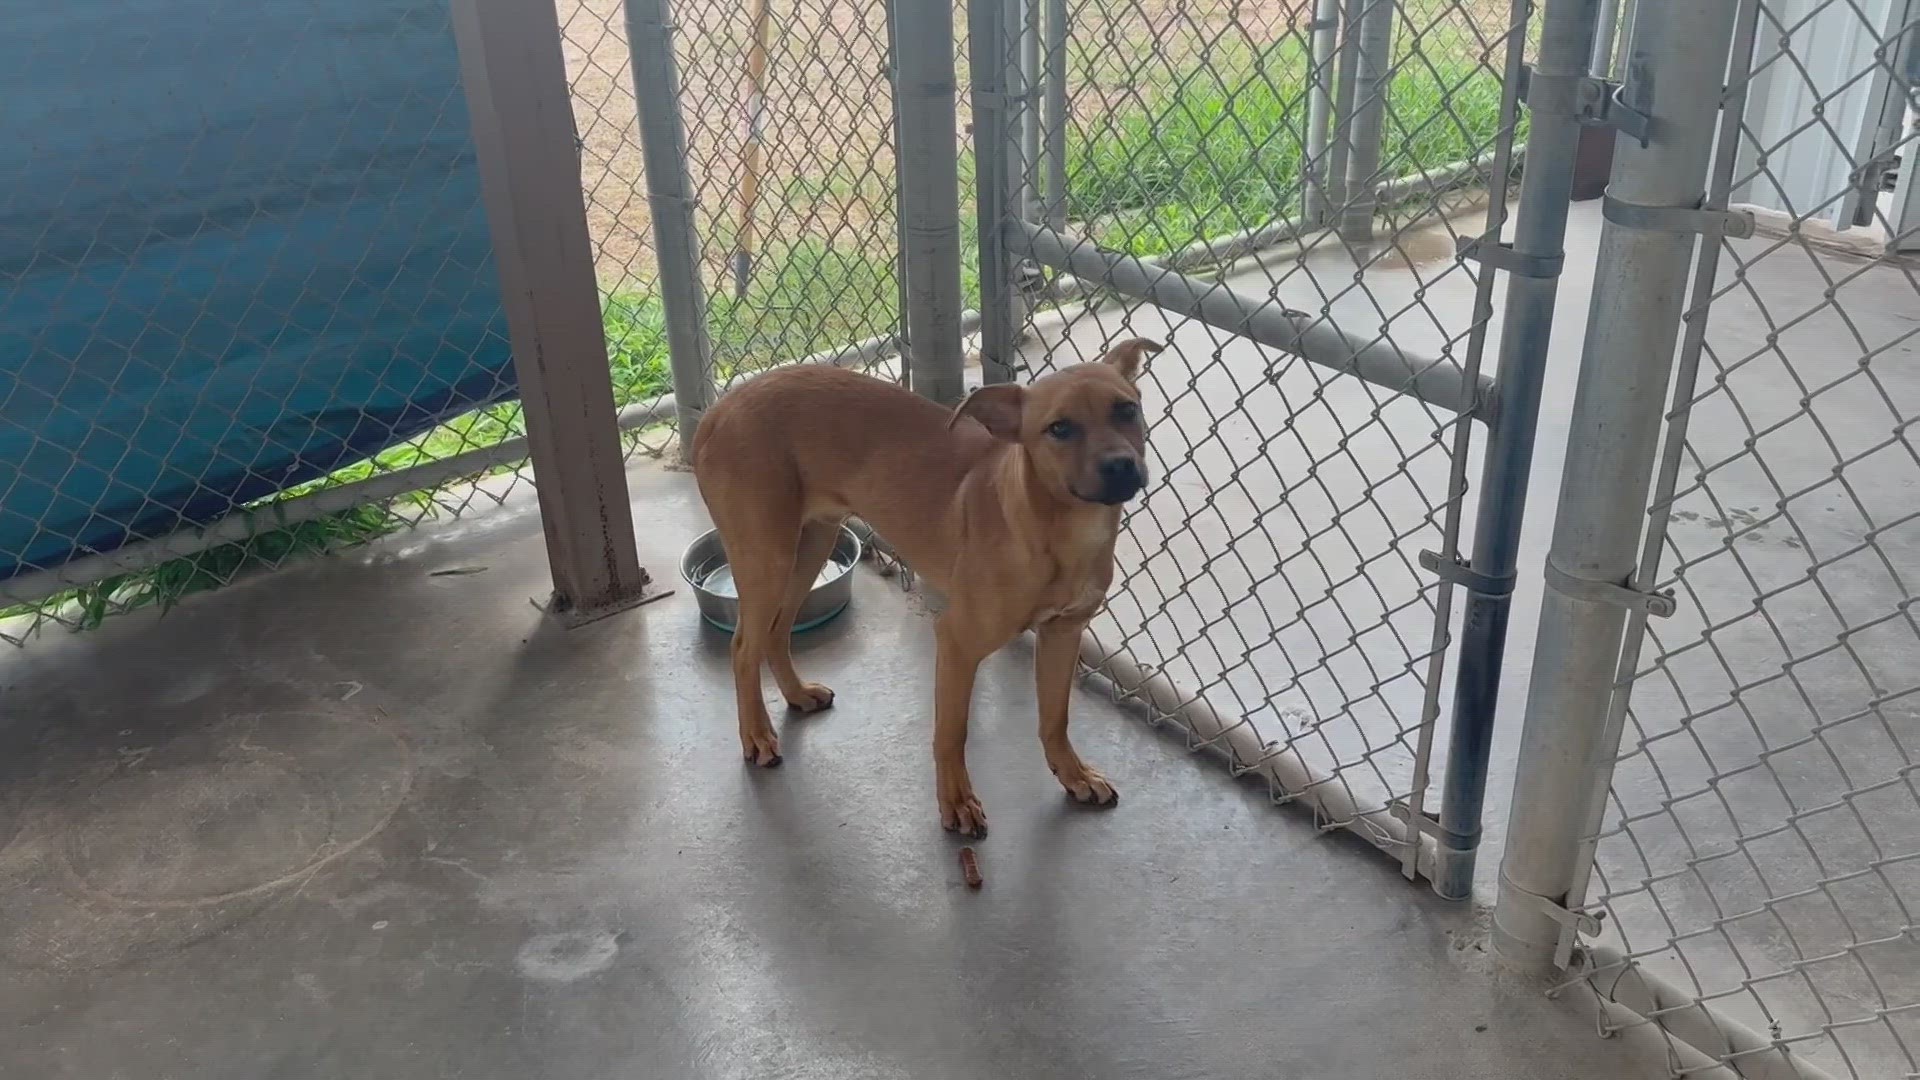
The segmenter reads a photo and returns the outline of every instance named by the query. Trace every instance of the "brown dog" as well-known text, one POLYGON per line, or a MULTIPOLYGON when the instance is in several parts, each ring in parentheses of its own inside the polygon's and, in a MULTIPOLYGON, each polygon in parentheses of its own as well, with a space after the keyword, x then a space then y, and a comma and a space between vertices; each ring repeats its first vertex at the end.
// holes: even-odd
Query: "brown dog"
POLYGON ((830 706, 834 692, 797 676, 790 657, 791 625, 849 514, 864 518, 948 603, 936 622, 935 751, 939 811, 944 827, 978 837, 986 834, 986 819, 969 779, 963 752, 977 664, 1025 629, 1035 629, 1040 738, 1047 764, 1074 800, 1108 806, 1119 798, 1110 781, 1079 758, 1068 738, 1068 703, 1083 629, 1102 604, 1111 579, 1120 508, 1148 482, 1136 376, 1158 343, 1136 338, 1116 345, 1101 361, 1062 369, 1024 386, 1002 383, 977 390, 952 412, 892 384, 832 367, 806 366, 773 371, 723 396, 703 418, 692 444, 697 481, 732 566, 741 612, 731 649, 744 757, 764 767, 780 764, 778 742, 762 697, 761 664, 768 661, 787 704, 805 713, 830 706))

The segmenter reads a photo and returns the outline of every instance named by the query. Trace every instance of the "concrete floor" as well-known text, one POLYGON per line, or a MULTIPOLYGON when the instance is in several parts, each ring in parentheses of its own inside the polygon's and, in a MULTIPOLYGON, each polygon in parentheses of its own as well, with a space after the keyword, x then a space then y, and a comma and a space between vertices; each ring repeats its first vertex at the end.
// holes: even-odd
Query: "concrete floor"
MULTIPOLYGON (((521 505, 196 597, 163 618, 148 612, 0 658, 0 1028, 0 1075, 40 1078, 548 1077, 1187 1077, 1264 1076, 1605 1078, 1661 1075, 1656 1059, 1596 1039, 1581 1007, 1489 975, 1472 908, 1443 904, 1356 841, 1324 836, 1089 693, 1077 699, 1079 744, 1126 792, 1117 810, 1091 814, 1065 803, 1037 754, 1027 656, 1017 647, 992 660, 980 680, 972 766, 995 825, 979 849, 987 886, 968 892, 934 812, 928 751, 929 630, 914 601, 864 569, 848 616, 801 639, 802 669, 840 690, 834 711, 784 724, 785 767, 758 773, 737 761, 722 638, 700 626, 686 593, 569 634, 549 628, 532 606, 546 574, 538 523, 521 505)), ((633 473, 645 563, 664 575, 704 519, 688 476, 645 467, 633 473)))
MULTIPOLYGON (((1028 656, 1016 645, 986 667, 978 693, 973 767, 996 828, 980 850, 987 888, 969 894, 933 813, 927 743, 928 629, 915 601, 864 570, 848 617, 801 640, 803 670, 840 690, 834 711, 785 726, 786 767, 763 775, 737 765, 723 640, 699 626, 685 594, 570 634, 547 629, 528 601, 545 592, 539 529, 525 501, 290 571, 0 658, 0 1023, 19 1033, 0 1049, 0 1074, 36 1077, 712 1077, 1231 1076, 1629 1077, 1665 1075, 1662 1055, 1595 1039, 1580 1001, 1554 1003, 1489 975, 1473 910, 1440 903, 1354 840, 1323 835, 1091 693, 1078 699, 1078 741, 1127 794, 1116 812, 1090 815, 1064 804, 1036 752, 1028 656)), ((1106 311, 1040 343, 1070 360, 1125 330, 1177 337, 1155 366, 1161 487, 1135 517, 1116 614, 1139 630, 1134 649, 1212 697, 1391 790, 1404 779, 1431 618, 1411 556, 1436 537, 1420 520, 1447 476, 1431 415, 1194 326, 1106 311)), ((1471 291, 1440 259, 1377 267, 1357 291, 1344 253, 1325 251, 1285 271, 1283 297, 1303 307, 1317 289, 1353 333, 1391 322, 1402 346, 1434 352, 1471 291)), ((1535 582, 1549 533, 1599 214, 1588 205, 1573 214, 1521 578, 1535 582)), ((1793 506, 1790 545, 1767 532, 1772 482, 1735 468, 1714 476, 1710 502, 1749 513, 1735 570, 1760 576, 1798 572, 1860 531, 1845 504, 1793 506)), ((1777 314, 1816 304, 1827 268, 1791 253, 1756 267, 1713 331, 1719 354, 1738 358, 1770 332, 1753 303, 1777 314)), ((1483 896, 1497 866, 1539 595, 1518 590, 1480 870, 1483 896)), ((633 474, 645 560, 662 577, 705 520, 687 476, 644 467, 633 474)), ((1899 342, 1912 284, 1891 269, 1843 286, 1850 317, 1870 343, 1899 342)), ((1802 369, 1827 379, 1857 359, 1829 312, 1783 336, 1802 369)), ((1710 879, 1638 928, 1657 945, 1752 892, 1710 879)), ((1854 621, 1892 593, 1870 569, 1836 565, 1820 575, 1854 621)), ((1778 412, 1799 398, 1772 366, 1753 364, 1731 382, 1742 401, 1778 412)), ((1722 643, 1757 664, 1831 640, 1828 623, 1810 618, 1777 642, 1722 643)), ((1729 531, 1721 519, 1699 515, 1675 523, 1677 550, 1704 560, 1729 531)), ((1724 559, 1703 561, 1701 611, 1750 597, 1724 559)), ((1886 422, 1878 400, 1823 400, 1843 439, 1886 422)), ((1719 842, 1779 819, 1758 805, 1745 820, 1687 823, 1694 841, 1719 842)), ((1884 688, 1912 685, 1910 654, 1891 640, 1868 674, 1884 688)), ((1745 436, 1736 417, 1713 412, 1696 445, 1731 453, 1745 436)), ((1916 471, 1897 459, 1862 498, 1911 499, 1916 471)), ((1671 793, 1629 766, 1616 789, 1634 805, 1656 806, 1671 793)), ((1886 359, 1879 367, 1899 401, 1920 401, 1920 377, 1886 359)), ((1641 737, 1673 729, 1676 713, 1647 697, 1641 737)), ((1746 962, 1791 963, 1777 936, 1741 949, 1746 962)), ((1690 949, 1704 979, 1737 978, 1743 967, 1690 949)), ((1683 788, 1710 774, 1662 758, 1663 783, 1683 788)), ((1661 628, 1676 650, 1701 629, 1698 614, 1661 628)), ((1768 1000, 1776 1015, 1819 1024, 1816 1006, 1768 1000)), ((1833 837, 1824 855, 1851 861, 1864 847, 1833 837)), ((1827 987, 1826 1003, 1873 1004, 1847 987, 1827 987)), ((1889 533, 1878 541, 1896 559, 1920 541, 1889 533)), ((1705 715, 1688 726, 1710 734, 1736 719, 1705 715)), ((1808 722, 1781 711, 1783 739, 1808 722)))

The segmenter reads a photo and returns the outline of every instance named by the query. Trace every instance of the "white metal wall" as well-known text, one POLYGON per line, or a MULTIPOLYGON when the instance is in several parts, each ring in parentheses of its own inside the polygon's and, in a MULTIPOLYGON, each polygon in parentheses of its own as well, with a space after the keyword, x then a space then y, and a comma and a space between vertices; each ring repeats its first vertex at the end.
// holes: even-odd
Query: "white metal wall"
POLYGON ((1767 6, 1758 35, 1744 123, 1746 127, 1733 201, 1783 213, 1796 219, 1819 220, 1837 230, 1850 229, 1861 198, 1852 178, 1875 154, 1875 138, 1889 94, 1896 92, 1895 61, 1886 54, 1908 20, 1909 0, 1859 0, 1839 5, 1826 0, 1780 0, 1767 6))

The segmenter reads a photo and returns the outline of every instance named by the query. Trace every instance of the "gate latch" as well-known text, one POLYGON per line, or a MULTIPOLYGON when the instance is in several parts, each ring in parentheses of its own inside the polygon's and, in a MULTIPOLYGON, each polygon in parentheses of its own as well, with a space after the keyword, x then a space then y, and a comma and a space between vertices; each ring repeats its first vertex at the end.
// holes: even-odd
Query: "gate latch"
POLYGON ((1530 64, 1522 67, 1519 94, 1530 110, 1536 114, 1568 117, 1583 125, 1610 127, 1634 139, 1644 148, 1649 144, 1651 118, 1626 104, 1622 98, 1623 86, 1611 80, 1587 75, 1549 75, 1537 73, 1530 64))

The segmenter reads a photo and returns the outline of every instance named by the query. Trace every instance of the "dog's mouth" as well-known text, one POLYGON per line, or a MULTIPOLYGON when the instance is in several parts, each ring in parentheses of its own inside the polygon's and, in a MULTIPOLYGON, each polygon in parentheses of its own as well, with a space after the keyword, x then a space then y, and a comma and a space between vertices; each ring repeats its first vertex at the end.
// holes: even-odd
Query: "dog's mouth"
POLYGON ((1126 486, 1115 485, 1107 487, 1093 494, 1085 494, 1069 485, 1069 491, 1074 497, 1083 501, 1105 506, 1118 506, 1129 502, 1144 490, 1144 484, 1134 483, 1126 486))

